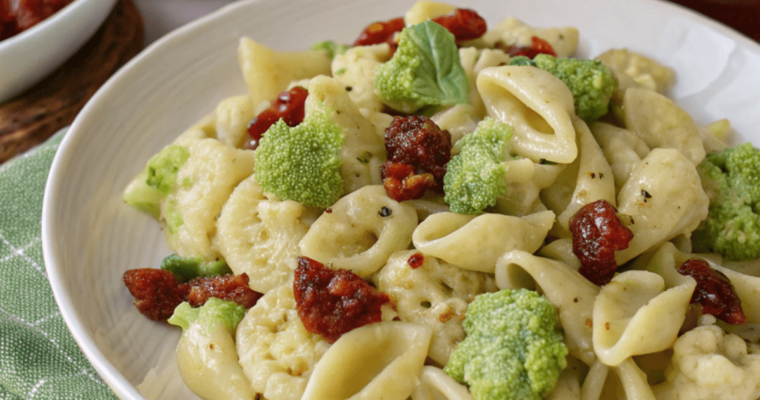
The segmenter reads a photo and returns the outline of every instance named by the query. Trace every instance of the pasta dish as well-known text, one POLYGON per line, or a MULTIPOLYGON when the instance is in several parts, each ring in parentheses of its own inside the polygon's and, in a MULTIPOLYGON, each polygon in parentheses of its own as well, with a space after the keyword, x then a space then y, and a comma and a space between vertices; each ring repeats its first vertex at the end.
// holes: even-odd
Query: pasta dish
POLYGON ((183 332, 177 347, 177 363, 185 384, 202 399, 355 400, 724 399, 760 399, 760 269, 760 151, 747 144, 729 148, 730 123, 724 119, 702 127, 667 96, 676 72, 654 60, 625 49, 611 49, 591 59, 574 58, 580 35, 574 27, 535 28, 511 17, 489 28, 477 11, 421 0, 399 18, 369 24, 352 45, 318 41, 309 51, 281 52, 241 37, 237 56, 249 92, 227 99, 152 158, 123 192, 126 203, 157 218, 173 253, 159 265, 125 271, 124 280, 138 310, 148 318, 178 326, 183 332))

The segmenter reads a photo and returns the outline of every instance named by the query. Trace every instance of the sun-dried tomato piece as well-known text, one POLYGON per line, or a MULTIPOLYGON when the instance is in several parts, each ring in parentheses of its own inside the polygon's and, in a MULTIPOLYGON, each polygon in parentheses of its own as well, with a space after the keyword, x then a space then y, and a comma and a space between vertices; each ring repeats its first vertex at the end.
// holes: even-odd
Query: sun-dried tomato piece
POLYGON ((328 343, 333 343, 346 333, 361 326, 381 321, 381 305, 390 302, 389 296, 366 283, 362 278, 350 271, 340 269, 333 270, 314 260, 304 257, 298 257, 299 265, 295 272, 293 288, 298 314, 307 331, 321 335, 328 343))
POLYGON ((531 37, 532 46, 518 46, 514 45, 510 46, 506 46, 501 42, 496 43, 495 47, 501 49, 512 57, 525 56, 532 59, 539 54, 546 54, 555 57, 557 56, 552 46, 546 41, 536 36, 531 37))
POLYGON ((249 286, 249 279, 248 274, 244 273, 239 275, 230 275, 207 277, 200 277, 192 279, 188 283, 191 287, 187 299, 188 303, 193 307, 199 307, 206 303, 210 297, 215 297, 222 300, 233 301, 247 309, 253 307, 256 303, 263 295, 253 290, 249 286))
POLYGON ((394 39, 396 33, 402 31, 405 26, 404 19, 400 17, 389 20, 385 22, 375 22, 367 26, 353 44, 353 46, 366 46, 384 43, 389 43, 393 52, 397 46, 397 44, 394 39))
POLYGON ((449 132, 441 129, 427 116, 416 116, 396 117, 391 125, 385 130, 385 145, 388 157, 388 161, 383 165, 382 176, 388 196, 397 201, 402 201, 421 198, 428 189, 440 192, 443 187, 443 178, 446 172, 446 165, 451 157, 451 136, 449 132))
POLYGON ((258 146, 262 137, 267 130, 278 121, 282 119, 288 126, 293 127, 298 125, 303 121, 305 113, 305 102, 309 92, 301 86, 296 86, 291 89, 280 93, 270 107, 263 111, 252 120, 248 127, 248 132, 250 139, 245 143, 244 149, 255 150, 258 146))
POLYGON ((633 237, 633 233, 626 227, 622 223, 616 214, 618 210, 604 199, 583 206, 571 219, 569 227, 573 237, 573 252, 579 258, 581 265, 579 272, 590 281, 600 287, 608 283, 614 276, 617 266, 614 255, 614 251, 626 249, 633 237))
POLYGON ((443 26, 454 35, 457 42, 476 39, 482 36, 487 30, 487 25, 485 20, 476 12, 470 9, 457 9, 450 14, 434 18, 433 21, 443 26))
POLYGON ((696 280, 697 285, 691 299, 691 304, 698 304, 702 306, 702 314, 710 314, 730 324, 743 324, 746 319, 741 306, 741 302, 732 284, 726 275, 721 272, 710 267, 705 260, 693 258, 683 263, 678 270, 680 274, 692 277, 696 280))
POLYGON ((424 265, 425 259, 424 255, 421 253, 416 253, 409 257, 409 258, 407 262, 410 266, 412 269, 416 269, 424 265))
POLYGON ((129 270, 124 273, 123 280, 129 291, 135 299, 134 304, 143 315, 152 320, 159 321, 164 321, 171 317, 176 307, 186 299, 190 289, 189 284, 180 284, 171 272, 158 269, 145 268, 129 270))

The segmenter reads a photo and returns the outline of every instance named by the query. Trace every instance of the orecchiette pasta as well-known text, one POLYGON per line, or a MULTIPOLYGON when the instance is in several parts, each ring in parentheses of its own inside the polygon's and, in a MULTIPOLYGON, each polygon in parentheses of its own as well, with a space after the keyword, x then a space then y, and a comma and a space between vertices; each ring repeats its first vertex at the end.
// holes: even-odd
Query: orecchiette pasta
POLYGON ((675 149, 680 152, 696 166, 706 157, 700 131, 691 116, 666 97, 651 90, 638 88, 631 88, 626 91, 623 103, 626 128, 637 134, 650 148, 666 148, 675 149))
POLYGON ((427 325, 432 328, 433 334, 428 354, 430 358, 442 366, 447 364, 451 353, 458 342, 464 340, 465 334, 462 323, 468 305, 478 294, 495 291, 496 287, 492 277, 487 274, 467 270, 448 264, 433 257, 426 257, 423 265, 417 268, 410 267, 407 260, 417 252, 412 250, 394 253, 383 268, 377 273, 373 279, 378 289, 388 294, 395 303, 399 316, 402 321, 427 325))
POLYGON ((485 68, 477 77, 477 86, 489 115, 511 126, 514 133, 513 143, 515 152, 521 156, 529 158, 536 162, 546 160, 558 163, 570 163, 577 157, 576 135, 572 122, 574 114, 574 106, 572 93, 562 81, 545 71, 535 68, 508 66, 485 68))
POLYGON ((189 328, 184 332, 177 348, 177 360, 182 378, 194 393, 206 400, 250 400, 254 399, 238 360, 235 344, 230 333, 222 324, 218 324, 213 330, 209 331, 202 324, 190 324, 189 328))
POLYGON ((487 214, 475 216, 452 213, 441 213, 430 216, 414 230, 413 239, 414 246, 424 254, 436 257, 460 267, 471 270, 492 273, 499 256, 511 250, 523 250, 531 253, 537 251, 554 221, 554 213, 549 210, 521 218, 495 214, 487 214))
POLYGON ((332 62, 331 68, 333 77, 348 90, 348 96, 357 108, 364 108, 375 111, 381 111, 384 106, 374 91, 374 85, 376 68, 390 58, 390 46, 386 43, 370 46, 359 46, 348 49, 342 54, 338 54, 332 62))
POLYGON ((415 389, 411 396, 412 400, 473 400, 472 396, 466 387, 460 384, 446 374, 441 369, 431 366, 424 366, 419 377, 419 384, 415 389))
POLYGON ((616 192, 626 183, 633 169, 641 160, 647 156, 650 150, 643 140, 630 131, 602 122, 598 122, 589 126, 592 132, 611 168, 614 177, 616 192))
POLYGON ((443 110, 433 115, 431 119, 439 126, 441 130, 447 130, 451 135, 452 144, 456 143, 466 134, 474 131, 476 127, 476 122, 477 118, 474 115, 475 111, 471 105, 461 104, 443 110))
POLYGON ((483 119, 486 115, 486 111, 485 106, 476 85, 476 79, 483 69, 508 64, 511 58, 504 51, 497 49, 478 49, 471 47, 463 47, 459 49, 460 60, 466 74, 470 89, 469 99, 472 112, 476 119, 483 119))
POLYGON ((256 115, 250 96, 245 95, 241 96, 231 97, 220 102, 216 109, 216 129, 217 139, 226 145, 236 148, 241 148, 247 136, 247 128, 251 121, 256 115))
POLYGON ((331 117, 332 121, 340 127, 345 137, 345 143, 341 149, 341 155, 342 163, 340 172, 343 179, 344 192, 349 193, 373 183, 373 173, 371 167, 381 164, 386 158, 384 143, 382 139, 374 134, 375 130, 374 125, 364 118, 349 97, 343 86, 334 79, 322 76, 311 79, 309 86, 309 95, 306 102, 306 116, 325 107, 332 112, 331 117))
POLYGON ((558 310, 558 315, 565 332, 565 340, 571 355, 589 365, 593 364, 595 357, 592 339, 592 318, 595 299, 600 289, 574 270, 558 261, 534 256, 524 251, 516 250, 505 254, 498 260, 495 273, 497 286, 501 289, 515 289, 519 288, 540 289, 547 298, 558 310))
POLYGON ((510 215, 522 216, 547 210, 546 206, 539 197, 542 190, 551 186, 565 169, 567 165, 556 165, 533 163, 533 168, 523 172, 523 178, 527 180, 526 182, 513 182, 508 184, 506 194, 497 198, 496 210, 503 214, 510 215))
POLYGON ((627 249, 615 253, 616 262, 621 265, 640 254, 682 234, 689 235, 707 215, 709 200, 702 187, 700 179, 692 163, 676 150, 670 149, 655 149, 634 168, 627 182, 621 189, 618 196, 618 212, 632 216, 633 220, 629 228, 633 232, 634 236, 627 249))
POLYGON ((581 387, 582 377, 588 368, 579 361, 572 357, 568 357, 568 365, 562 372, 556 385, 550 394, 545 397, 546 400, 581 400, 581 387))
POLYGON ((301 399, 309 379, 317 363, 330 346, 327 342, 318 335, 306 331, 298 315, 291 285, 286 284, 269 292, 258 301, 256 305, 247 312, 237 329, 237 352, 244 372, 249 381, 252 392, 262 394, 268 400, 297 400, 301 399))
POLYGON ((216 218, 223 206, 238 183, 253 173, 254 159, 252 153, 231 148, 214 139, 202 139, 189 147, 190 157, 177 173, 178 188, 161 202, 161 218, 165 236, 171 248, 183 257, 201 257, 208 261, 218 258, 219 254, 212 246, 212 239, 216 231, 216 218))
POLYGON ((614 277, 611 282, 603 287, 594 303, 593 320, 593 340, 595 352, 599 360, 607 365, 616 366, 631 356, 656 352, 669 348, 678 336, 678 332, 684 320, 696 284, 695 280, 685 280, 682 284, 666 290, 663 278, 656 274, 644 271, 628 271, 614 277))
POLYGON ((392 321, 388 321, 369 325, 356 329, 344 335, 333 344, 317 365, 309 381, 303 400, 369 400, 381 398, 385 400, 407 400, 419 382, 417 377, 422 369, 432 333, 431 329, 423 325, 392 321))
POLYGON ((421 23, 429 19, 433 19, 440 16, 448 14, 454 11, 456 7, 448 4, 425 0, 421 0, 416 2, 405 14, 404 21, 407 26, 421 23))
POLYGON ((383 186, 366 186, 342 198, 336 203, 315 222, 299 244, 301 253, 305 256, 326 264, 331 264, 333 268, 340 268, 350 270, 359 275, 365 277, 375 272, 385 264, 392 253, 407 248, 411 242, 413 232, 417 224, 417 215, 413 207, 404 203, 399 203, 387 197, 383 186), (387 216, 382 216, 380 212, 384 208, 390 210, 387 216))
POLYGON ((254 290, 265 293, 286 283, 290 278, 297 265, 296 259, 299 253, 298 244, 309 228, 301 221, 307 211, 306 207, 294 201, 268 200, 252 175, 238 186, 225 204, 217 220, 217 230, 213 245, 224 257, 230 267, 236 274, 247 273, 250 279, 249 284, 254 290))
POLYGON ((531 37, 536 36, 548 42, 559 57, 569 57, 573 55, 577 47, 579 34, 577 29, 572 27, 554 28, 534 28, 527 25, 515 18, 509 17, 498 24, 491 30, 486 33, 480 40, 488 47, 493 47, 498 41, 507 46, 515 45, 520 46, 531 46, 531 37))
POLYGON ((279 52, 271 49, 248 38, 241 38, 238 49, 238 59, 242 73, 249 90, 252 104, 257 105, 262 101, 274 99, 280 92, 284 90, 291 81, 309 78, 322 74, 329 74, 331 61, 328 55, 322 51, 284 52, 279 52))

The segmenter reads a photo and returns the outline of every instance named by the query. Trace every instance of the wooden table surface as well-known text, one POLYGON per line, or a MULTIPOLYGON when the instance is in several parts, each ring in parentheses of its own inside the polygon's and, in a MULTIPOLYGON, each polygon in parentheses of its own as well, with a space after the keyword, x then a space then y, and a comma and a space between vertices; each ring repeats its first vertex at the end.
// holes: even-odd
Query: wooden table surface
MULTIPOLYGON (((44 141, 61 128, 70 124, 81 109, 100 86, 125 63, 142 49, 146 31, 149 42, 172 29, 200 16, 194 14, 205 13, 231 2, 231 0, 176 0, 136 0, 137 6, 130 0, 119 0, 115 9, 97 33, 80 51, 49 77, 25 93, 10 101, 0 105, 0 163, 44 141), (143 24, 141 11, 145 13, 147 26, 143 24)), ((760 0, 668 0, 699 12, 732 27, 760 43, 760 0)))

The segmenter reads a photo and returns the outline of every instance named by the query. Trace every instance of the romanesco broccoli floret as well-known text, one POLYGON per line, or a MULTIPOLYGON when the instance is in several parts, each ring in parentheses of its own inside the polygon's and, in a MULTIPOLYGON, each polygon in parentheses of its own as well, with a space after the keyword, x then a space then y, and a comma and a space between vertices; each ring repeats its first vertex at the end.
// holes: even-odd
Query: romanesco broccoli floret
POLYGON ((246 310, 243 306, 239 305, 233 301, 227 301, 219 299, 215 297, 211 297, 205 304, 200 307, 196 308, 191 307, 186 301, 176 307, 173 314, 166 322, 181 327, 184 331, 188 330, 191 324, 198 324, 208 330, 214 330, 218 324, 222 324, 228 332, 232 333, 243 318, 246 310))
POLYGON ((350 47, 346 45, 337 43, 333 41, 328 40, 324 41, 318 42, 312 45, 311 49, 316 51, 320 50, 325 51, 328 56, 332 59, 334 59, 336 55, 340 55, 344 53, 350 47))
POLYGON ((327 208, 337 201, 342 192, 342 179, 340 173, 341 162, 340 149, 345 140, 341 128, 331 121, 327 110, 318 110, 306 117, 302 123, 291 129, 282 119, 273 125, 263 136, 255 153, 255 178, 265 191, 276 195, 282 200, 294 200, 307 206, 327 208))
POLYGON ((708 154, 704 161, 698 167, 703 187, 710 200, 708 217, 694 233, 694 245, 697 251, 715 251, 721 253, 725 258, 733 260, 748 260, 760 257, 760 150, 756 149, 748 142, 739 146, 722 151, 708 154))
POLYGON ((167 271, 171 272, 179 282, 186 282, 198 277, 205 277, 232 274, 232 271, 224 259, 220 259, 209 262, 205 262, 199 257, 182 257, 176 254, 174 254, 165 258, 162 262, 160 268, 167 271))
POLYGON ((587 123, 593 122, 607 113, 610 100, 614 91, 617 86, 617 82, 608 67, 598 60, 585 60, 570 58, 557 58, 544 54, 539 54, 532 61, 526 57, 516 57, 510 61, 510 65, 527 66, 533 66, 549 72, 564 82, 573 94, 576 114, 587 123))
POLYGON ((495 205, 497 197, 506 193, 507 187, 505 177, 508 167, 502 162, 510 159, 508 151, 508 142, 512 135, 510 127, 494 119, 487 118, 480 122, 474 132, 465 136, 456 143, 455 150, 460 150, 459 154, 452 157, 447 165, 447 169, 444 179, 444 200, 450 207, 451 211, 464 214, 476 214, 482 212, 485 208, 495 205))
POLYGON ((401 32, 398 48, 391 59, 378 67, 374 85, 376 94, 385 104, 394 109, 406 113, 412 113, 426 106, 447 106, 469 102, 469 88, 466 75, 461 64, 454 36, 446 28, 432 21, 427 21, 423 23, 407 27, 401 32))
POLYGON ((568 350, 564 343, 556 312, 552 304, 544 297, 533 291, 525 289, 508 289, 493 293, 481 294, 469 305, 463 325, 467 336, 455 349, 444 371, 460 383, 468 383, 475 400, 539 400, 553 389, 561 372, 567 365, 566 357, 568 350))

